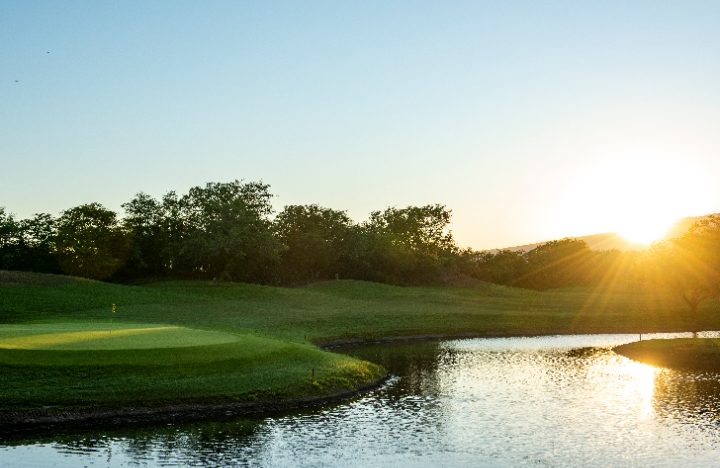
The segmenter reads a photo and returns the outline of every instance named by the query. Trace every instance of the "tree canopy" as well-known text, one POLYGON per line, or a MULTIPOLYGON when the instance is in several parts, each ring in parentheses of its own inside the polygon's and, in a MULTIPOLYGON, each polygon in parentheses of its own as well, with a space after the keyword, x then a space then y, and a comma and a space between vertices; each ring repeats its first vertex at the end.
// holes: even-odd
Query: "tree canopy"
POLYGON ((68 274, 97 279, 102 279, 110 277, 124 265, 130 245, 130 238, 119 222, 116 214, 97 203, 91 203, 78 206, 64 211, 58 219, 55 245, 58 261, 62 270, 68 274))
POLYGON ((371 212, 367 221, 355 222, 346 212, 316 205, 288 205, 275 215, 269 184, 236 180, 191 187, 185 195, 170 191, 159 198, 140 192, 123 206, 123 217, 95 202, 64 210, 57 218, 43 212, 27 219, 19 219, 0 206, 0 268, 69 274, 91 278, 130 281, 141 279, 184 278, 226 280, 273 284, 298 284, 341 277, 399 284, 438 284, 469 279, 536 289, 624 284, 633 287, 651 287, 672 292, 694 312, 705 300, 720 297, 720 214, 703 218, 682 237, 661 242, 646 252, 593 251, 581 240, 570 238, 543 243, 528 252, 507 250, 484 252, 458 248, 450 228, 452 211, 440 204, 388 208, 371 212))
POLYGON ((701 219, 682 236, 656 245, 654 249, 654 259, 652 275, 653 280, 672 290, 681 297, 691 311, 695 312, 700 304, 708 299, 720 297, 720 215, 713 215, 701 219))

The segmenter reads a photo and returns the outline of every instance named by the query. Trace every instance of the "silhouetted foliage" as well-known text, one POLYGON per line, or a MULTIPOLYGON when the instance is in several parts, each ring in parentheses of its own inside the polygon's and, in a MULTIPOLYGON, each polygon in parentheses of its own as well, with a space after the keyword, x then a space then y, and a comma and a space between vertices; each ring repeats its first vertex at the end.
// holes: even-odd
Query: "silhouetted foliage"
POLYGON ((458 248, 449 229, 452 211, 441 205, 411 206, 372 212, 367 222, 355 223, 345 212, 314 205, 287 205, 274 219, 269 186, 260 182, 234 181, 193 187, 184 196, 171 191, 158 199, 141 192, 122 206, 125 212, 123 219, 96 202, 65 210, 58 219, 44 213, 20 220, 0 207, 0 269, 72 274, 84 277, 130 281, 148 278, 194 278, 280 284, 297 284, 340 277, 398 284, 433 284, 483 281, 536 289, 588 286, 652 287, 673 292, 695 311, 703 301, 720 296, 720 215, 705 217, 684 236, 657 244, 648 252, 592 251, 583 241, 570 238, 543 243, 528 252, 506 250, 483 252, 458 248))
POLYGON ((528 271, 528 262, 525 255, 521 252, 506 250, 501 250, 495 253, 485 252, 478 254, 478 262, 479 266, 478 273, 478 277, 486 281, 501 284, 511 284, 515 283, 517 279, 523 277, 528 271))
POLYGON ((144 193, 138 193, 133 200, 122 205, 126 215, 122 223, 131 234, 133 240, 127 261, 119 274, 122 277, 160 277, 167 273, 170 262, 166 257, 168 246, 170 239, 164 228, 166 213, 162 204, 150 196, 144 193))
POLYGON ((282 282, 291 283, 328 279, 347 274, 352 259, 352 247, 351 247, 353 223, 346 213, 314 205, 293 205, 285 207, 275 220, 275 231, 283 247, 280 259, 280 278, 282 282))
POLYGON ((651 264, 652 270, 652 279, 656 282, 678 294, 687 305, 691 312, 695 312, 701 303, 709 299, 720 297, 720 215, 712 215, 699 221, 683 236, 655 245, 651 264))
POLYGON ((544 243, 527 252, 507 250, 474 253, 475 267, 463 270, 468 274, 484 281, 535 289, 544 289, 566 287, 597 285, 612 286, 638 284, 641 276, 638 272, 638 254, 634 252, 621 252, 616 250, 604 251, 593 251, 581 240, 568 238, 544 243))
POLYGON ((57 273, 59 270, 54 252, 54 246, 56 231, 55 220, 49 214, 37 214, 30 219, 18 220, 0 207, 0 269, 57 273))
POLYGON ((15 218, 12 214, 6 212, 5 208, 0 207, 0 269, 22 269, 17 267, 17 259, 20 228, 15 218))
POLYGON ((229 183, 209 183, 204 187, 193 187, 180 201, 181 215, 185 221, 185 235, 181 240, 180 256, 183 265, 190 266, 193 272, 202 277, 226 279, 231 280, 268 282, 272 280, 279 260, 280 244, 274 236, 269 218, 272 213, 271 196, 268 185, 254 182, 242 183, 237 180, 229 183))
POLYGON ((420 207, 410 206, 402 209, 392 208, 371 213, 370 218, 355 234, 360 250, 357 255, 363 260, 359 262, 361 276, 367 279, 392 283, 429 283, 442 279, 445 267, 452 263, 452 258, 458 250, 449 228, 451 213, 447 208, 441 205, 428 205, 420 207))
POLYGON ((526 254, 527 264, 527 272, 516 279, 514 283, 520 286, 541 289, 585 285, 591 283, 587 273, 588 266, 592 259, 592 252, 584 241, 574 239, 565 239, 543 243, 526 254))
POLYGON ((57 219, 46 213, 35 214, 31 219, 21 220, 20 225, 21 239, 20 241, 24 252, 21 270, 35 271, 51 273, 58 273, 60 270, 55 252, 57 229, 57 219))
POLYGON ((91 203, 72 208, 63 212, 57 222, 56 251, 61 269, 68 274, 90 278, 101 279, 110 277, 125 264, 130 245, 130 237, 117 220, 116 214, 97 203, 91 203))

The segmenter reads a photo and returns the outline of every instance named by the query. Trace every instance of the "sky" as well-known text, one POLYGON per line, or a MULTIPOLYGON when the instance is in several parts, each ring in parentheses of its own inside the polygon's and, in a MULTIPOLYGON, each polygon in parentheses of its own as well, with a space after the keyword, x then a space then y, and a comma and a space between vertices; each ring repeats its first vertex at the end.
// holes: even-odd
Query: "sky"
POLYGON ((386 207, 441 203, 453 210, 453 234, 460 245, 479 249, 500 247, 597 232, 658 230, 676 217, 720 212, 720 2, 714 1, 406 1, 249 2, 233 1, 0 1, 0 205, 21 218, 98 201, 114 211, 140 191, 159 196, 173 189, 182 194, 193 186, 237 179, 270 183, 275 207, 314 203, 346 211, 357 222, 386 207))

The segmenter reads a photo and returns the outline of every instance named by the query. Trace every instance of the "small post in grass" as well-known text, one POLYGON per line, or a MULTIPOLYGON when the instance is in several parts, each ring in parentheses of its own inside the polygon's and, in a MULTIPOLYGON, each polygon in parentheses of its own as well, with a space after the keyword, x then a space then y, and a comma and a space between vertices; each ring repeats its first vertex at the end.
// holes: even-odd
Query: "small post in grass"
POLYGON ((112 311, 111 319, 110 334, 112 334, 112 328, 115 312, 116 314, 117 307, 116 309, 116 304, 113 303, 111 306, 111 313, 112 311))

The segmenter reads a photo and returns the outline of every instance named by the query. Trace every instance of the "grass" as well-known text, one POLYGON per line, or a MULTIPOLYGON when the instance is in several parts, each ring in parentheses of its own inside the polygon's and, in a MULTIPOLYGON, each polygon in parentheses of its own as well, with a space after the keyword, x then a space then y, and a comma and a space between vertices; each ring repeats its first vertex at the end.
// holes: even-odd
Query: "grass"
POLYGON ((0 410, 13 411, 51 406, 76 407, 158 406, 172 404, 241 401, 247 402, 289 398, 347 390, 368 383, 382 375, 382 370, 379 366, 342 355, 326 352, 309 345, 254 336, 143 324, 104 325, 99 328, 88 323, 0 326, 0 365, 3 377, 0 410))
POLYGON ((150 324, 111 323, 106 325, 87 323, 55 323, 51 324, 15 325, 0 325, 0 349, 89 350, 114 349, 147 349, 201 346, 235 342, 240 339, 237 335, 213 331, 190 329, 185 327, 150 324))
POLYGON ((0 282, 0 321, 6 323, 95 321, 101 323, 110 321, 110 304, 117 303, 116 322, 156 323, 236 333, 246 332, 298 342, 320 342, 345 338, 372 338, 389 335, 452 334, 473 333, 483 335, 614 332, 690 331, 698 329, 718 329, 720 325, 720 304, 709 302, 694 316, 686 312, 684 304, 676 298, 634 291, 573 289, 541 292, 491 285, 480 288, 429 288, 399 287, 356 281, 332 281, 299 288, 281 288, 244 284, 204 282, 167 282, 138 286, 128 286, 81 280, 49 285, 26 282, 0 282))
POLYGON ((573 289, 540 292, 492 285, 470 288, 440 287, 399 287, 356 281, 330 281, 299 288, 281 288, 244 284, 208 282, 166 282, 129 286, 47 275, 0 272, 0 335, 0 365, 5 385, 0 390, 0 413, 20 407, 96 404, 123 406, 135 402, 162 404, 173 401, 262 401, 333 393, 358 387, 373 381, 384 372, 377 365, 318 349, 313 343, 410 335, 528 335, 566 333, 681 331, 720 329, 720 304, 707 302, 694 317, 688 314, 678 299, 641 291, 573 289), (109 327, 116 327, 115 336, 109 337, 109 327), (117 312, 112 315, 111 304, 117 304, 117 312))
POLYGON ((704 371, 720 372, 720 339, 712 338, 678 338, 680 339, 649 340, 627 344, 614 348, 618 353, 634 360, 655 366, 664 367, 681 370, 704 371))

